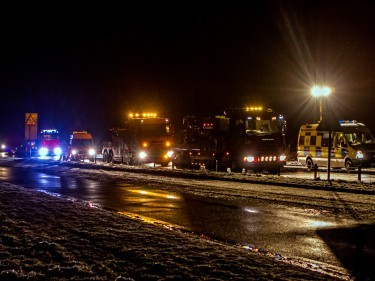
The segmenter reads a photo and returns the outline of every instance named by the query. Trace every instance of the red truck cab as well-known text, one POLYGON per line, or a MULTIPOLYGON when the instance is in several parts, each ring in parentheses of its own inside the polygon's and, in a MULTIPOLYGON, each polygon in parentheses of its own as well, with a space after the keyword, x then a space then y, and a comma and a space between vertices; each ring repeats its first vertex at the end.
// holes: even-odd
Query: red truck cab
POLYGON ((40 136, 40 146, 38 152, 39 152, 39 156, 60 156, 62 153, 62 151, 59 138, 59 134, 58 130, 54 129, 46 129, 41 131, 40 136))

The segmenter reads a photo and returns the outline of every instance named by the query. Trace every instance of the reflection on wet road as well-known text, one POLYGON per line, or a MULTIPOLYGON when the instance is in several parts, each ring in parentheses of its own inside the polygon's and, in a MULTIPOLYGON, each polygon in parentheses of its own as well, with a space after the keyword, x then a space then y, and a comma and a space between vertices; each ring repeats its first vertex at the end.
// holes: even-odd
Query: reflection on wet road
POLYGON ((73 197, 119 211, 133 213, 185 227, 199 234, 203 234, 242 245, 248 245, 254 248, 261 248, 274 253, 279 253, 284 256, 302 257, 335 265, 340 265, 325 242, 317 234, 317 229, 332 228, 353 223, 332 218, 314 210, 275 206, 254 201, 251 205, 245 206, 237 202, 196 197, 190 195, 173 193, 129 184, 120 184, 112 185, 79 178, 69 178, 56 176, 28 170, 0 167, 0 180, 47 192, 73 197))

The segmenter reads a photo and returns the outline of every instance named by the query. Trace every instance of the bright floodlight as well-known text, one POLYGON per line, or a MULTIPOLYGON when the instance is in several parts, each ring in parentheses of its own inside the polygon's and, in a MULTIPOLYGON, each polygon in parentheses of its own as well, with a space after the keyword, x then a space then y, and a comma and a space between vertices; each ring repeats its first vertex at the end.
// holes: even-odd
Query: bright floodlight
POLYGON ((323 87, 318 86, 314 86, 311 90, 311 94, 316 97, 327 96, 331 93, 331 89, 330 88, 325 86, 323 87))

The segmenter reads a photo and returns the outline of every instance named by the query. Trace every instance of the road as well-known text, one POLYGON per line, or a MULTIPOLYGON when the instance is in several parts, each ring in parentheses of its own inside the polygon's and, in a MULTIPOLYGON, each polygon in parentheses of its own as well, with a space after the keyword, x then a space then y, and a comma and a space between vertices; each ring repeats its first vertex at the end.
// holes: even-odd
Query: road
MULTIPOLYGON (((320 265, 327 270, 339 270, 343 266, 354 271, 359 266, 358 259, 367 260, 374 256, 374 248, 367 245, 373 242, 374 227, 372 217, 365 214, 375 210, 373 200, 366 195, 335 192, 330 191, 302 190, 278 186, 210 181, 165 179, 157 178, 158 183, 133 184, 129 183, 116 184, 85 179, 81 177, 62 176, 28 170, 1 167, 0 179, 47 192, 81 199, 108 208, 116 209, 120 212, 141 216, 148 219, 162 221, 167 225, 175 225, 201 235, 241 245, 250 249, 279 254, 299 261, 310 260, 316 265, 320 265), (353 252, 353 243, 362 243, 360 248, 355 246, 356 253, 353 252), (352 240, 357 236, 362 237, 362 241, 352 240)), ((155 181, 153 176, 133 175, 149 182, 155 181)), ((104 171, 96 171, 103 175, 104 171)))

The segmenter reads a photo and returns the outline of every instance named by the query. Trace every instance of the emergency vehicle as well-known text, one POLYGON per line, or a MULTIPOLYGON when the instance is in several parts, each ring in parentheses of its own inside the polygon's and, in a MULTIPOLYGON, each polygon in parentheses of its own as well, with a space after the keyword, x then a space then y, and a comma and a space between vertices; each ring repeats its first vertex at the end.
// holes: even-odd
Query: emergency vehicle
POLYGON ((183 135, 178 146, 174 150, 174 155, 173 166, 177 168, 199 168, 203 167, 210 170, 229 170, 234 171, 251 170, 255 172, 259 172, 266 170, 271 173, 278 173, 286 162, 286 147, 285 140, 286 122, 283 116, 268 109, 258 106, 242 108, 233 108, 225 110, 224 115, 209 117, 197 118, 193 116, 185 116, 183 123, 183 135))
MULTIPOLYGON (((349 171, 358 166, 369 166, 375 163, 375 140, 372 134, 365 124, 352 120, 338 121, 342 130, 331 132, 331 147, 330 152, 331 161, 330 166, 333 168, 345 168, 349 171)), ((308 170, 311 170, 315 164, 319 166, 328 166, 328 152, 329 132, 320 130, 319 124, 307 124, 300 127, 298 138, 297 153, 297 158, 300 163, 307 166, 308 170)))
POLYGON ((83 160, 88 159, 92 161, 94 161, 94 159, 96 152, 93 141, 92 134, 86 131, 75 131, 70 135, 70 139, 68 147, 68 160, 75 161, 83 160))
POLYGON ((124 126, 120 128, 114 128, 109 130, 110 137, 104 144, 102 150, 103 162, 111 163, 112 162, 118 162, 130 164, 138 164, 149 163, 160 164, 163 166, 167 166, 171 160, 172 152, 172 142, 171 125, 168 118, 163 117, 159 117, 154 113, 144 113, 140 114, 130 114, 125 122, 124 126))
POLYGON ((38 152, 39 156, 60 156, 62 153, 62 151, 59 138, 59 133, 57 129, 45 129, 40 132, 40 144, 38 152))

